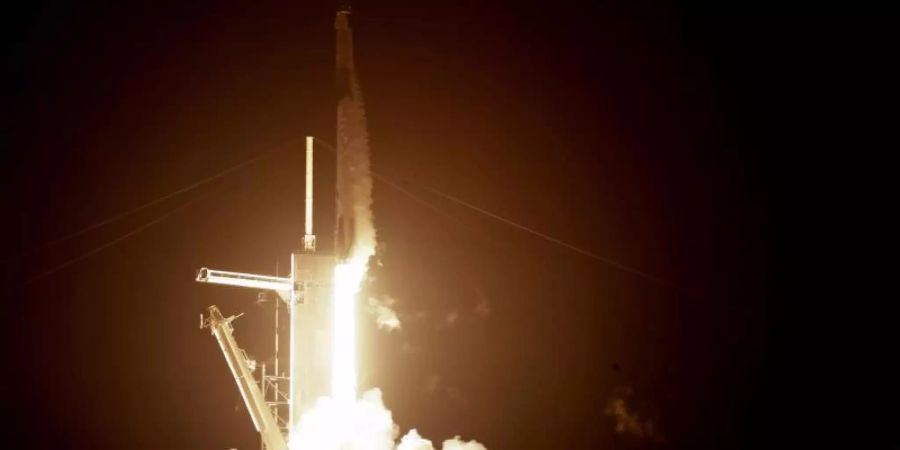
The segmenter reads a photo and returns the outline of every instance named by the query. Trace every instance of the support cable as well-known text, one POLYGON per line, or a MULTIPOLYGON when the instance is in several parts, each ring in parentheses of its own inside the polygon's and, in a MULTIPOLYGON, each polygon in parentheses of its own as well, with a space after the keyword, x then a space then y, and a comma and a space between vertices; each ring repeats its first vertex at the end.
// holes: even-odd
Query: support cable
POLYGON ((37 246, 30 250, 25 252, 26 255, 41 251, 86 233, 114 222, 172 198, 191 191, 249 166, 269 156, 278 150, 285 148, 298 139, 294 139, 283 144, 277 146, 254 157, 250 158, 207 177, 138 206, 116 214, 56 239, 51 240, 37 246))
POLYGON ((119 243, 161 222, 178 212, 195 203, 210 194, 207 192, 192 199, 182 204, 162 215, 116 238, 106 242, 88 251, 68 260, 34 276, 27 279, 24 284, 29 284, 40 279, 57 272, 89 257, 103 250, 119 243))
MULTIPOLYGON (((41 246, 36 248, 29 253, 37 251, 103 226, 174 197, 188 192, 247 167, 271 155, 276 151, 287 147, 296 140, 291 140, 256 156, 182 188, 134 208, 110 217, 57 240, 48 242, 41 246)), ((66 268, 125 240, 161 222, 180 211, 208 196, 212 192, 206 192, 135 228, 118 237, 104 243, 34 276, 27 279, 25 283, 26 285, 66 268)))

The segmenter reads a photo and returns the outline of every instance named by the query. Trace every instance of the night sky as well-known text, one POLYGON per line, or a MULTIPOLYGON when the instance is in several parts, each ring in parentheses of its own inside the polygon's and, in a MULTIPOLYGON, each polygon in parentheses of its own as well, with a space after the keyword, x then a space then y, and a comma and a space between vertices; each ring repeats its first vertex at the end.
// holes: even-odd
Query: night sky
MULTIPOLYGON (((830 12, 564 6, 489 2, 360 2, 352 4, 356 64, 365 97, 374 170, 399 187, 375 183, 374 210, 380 248, 366 296, 393 298, 403 324, 400 332, 379 331, 369 316, 361 317, 361 389, 379 386, 403 433, 412 427, 437 443, 457 435, 496 449, 761 448, 773 430, 769 391, 775 299, 770 287, 780 261, 774 248, 786 164, 805 156, 785 130, 812 122, 793 120, 803 111, 841 99, 837 61, 864 63, 871 54, 857 50, 862 42, 880 42, 873 55, 887 48, 886 16, 830 12), (665 282, 654 281, 531 235, 436 195, 445 193, 665 282), (609 407, 618 398, 639 419, 643 432, 618 431, 609 407), (854 30, 851 40, 833 34, 837 23, 854 30)), ((335 142, 334 2, 144 3, 37 4, 8 14, 4 26, 3 223, 6 407, 17 411, 8 432, 37 448, 146 449, 253 449, 260 445, 220 350, 208 331, 198 330, 198 316, 214 303, 226 314, 247 313, 234 324, 239 344, 261 362, 272 356, 272 310, 250 290, 197 284, 193 279, 199 267, 285 275, 290 251, 300 248, 303 222, 303 135, 335 142), (252 165, 68 240, 44 245, 262 154, 267 155, 252 165)), ((331 247, 334 159, 324 146, 318 146, 315 226, 323 252, 331 247)))

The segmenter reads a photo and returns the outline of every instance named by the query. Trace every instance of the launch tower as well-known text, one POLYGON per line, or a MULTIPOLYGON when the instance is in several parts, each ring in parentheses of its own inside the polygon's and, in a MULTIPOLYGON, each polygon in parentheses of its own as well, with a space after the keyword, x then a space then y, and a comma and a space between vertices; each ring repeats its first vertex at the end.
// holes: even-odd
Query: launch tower
POLYGON ((358 234, 359 192, 370 194, 371 186, 358 183, 360 173, 368 173, 368 155, 361 159, 358 151, 359 145, 367 145, 366 127, 354 126, 364 119, 359 86, 354 75, 352 36, 348 19, 351 9, 343 7, 338 10, 335 21, 336 39, 336 78, 338 91, 335 235, 334 255, 316 252, 316 238, 313 232, 313 137, 306 137, 305 230, 302 249, 290 254, 291 270, 287 277, 234 272, 201 268, 196 278, 197 282, 245 287, 262 291, 260 295, 275 294, 275 358, 273 366, 262 365, 256 378, 256 364, 236 343, 231 323, 241 315, 225 317, 216 306, 209 306, 208 317, 201 316, 201 327, 210 329, 218 342, 238 387, 255 428, 260 433, 263 450, 286 450, 304 412, 311 408, 319 397, 329 395, 332 340, 330 330, 332 323, 330 303, 335 263, 346 260, 358 234), (278 316, 282 303, 288 308, 290 326, 288 371, 285 375, 279 360, 278 316))

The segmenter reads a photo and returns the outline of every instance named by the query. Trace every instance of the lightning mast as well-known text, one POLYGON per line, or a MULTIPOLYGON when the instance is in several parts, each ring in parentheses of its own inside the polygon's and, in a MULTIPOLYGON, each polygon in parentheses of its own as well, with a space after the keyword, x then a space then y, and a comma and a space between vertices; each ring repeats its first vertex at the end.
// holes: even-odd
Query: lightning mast
POLYGON ((305 252, 315 252, 316 244, 316 238, 313 232, 313 137, 307 135, 306 140, 306 152, 305 205, 305 233, 303 241, 305 252))

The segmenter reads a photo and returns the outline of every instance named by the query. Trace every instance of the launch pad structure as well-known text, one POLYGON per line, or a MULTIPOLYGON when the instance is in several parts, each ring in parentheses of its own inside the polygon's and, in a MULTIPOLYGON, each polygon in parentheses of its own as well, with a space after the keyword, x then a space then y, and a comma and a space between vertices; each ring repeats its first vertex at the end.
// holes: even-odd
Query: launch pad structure
POLYGON ((306 136, 305 205, 305 225, 302 250, 290 253, 290 274, 286 277, 235 272, 201 268, 195 280, 199 282, 257 289, 262 297, 275 292, 275 357, 273 366, 262 365, 257 379, 254 374, 257 364, 236 344, 231 323, 241 315, 225 317, 216 306, 209 306, 206 319, 201 315, 200 328, 209 328, 218 342, 237 385, 255 428, 259 432, 263 450, 287 450, 293 433, 299 429, 301 416, 312 407, 318 398, 329 394, 332 357, 332 297, 336 264, 345 261, 353 244, 358 210, 352 202, 359 188, 353 182, 353 177, 368 171, 368 162, 360 166, 359 154, 352 151, 367 139, 365 128, 353 126, 354 121, 363 120, 361 94, 353 70, 352 33, 349 26, 350 8, 345 6, 338 9, 335 21, 336 39, 336 73, 338 85, 335 227, 334 254, 316 253, 316 237, 313 231, 313 137, 306 136), (279 315, 283 301, 290 317, 289 361, 287 374, 281 366, 279 348, 279 315))
POLYGON ((315 399, 328 393, 329 345, 329 303, 333 267, 335 263, 334 256, 316 253, 315 245, 316 241, 312 228, 313 137, 306 137, 306 188, 304 249, 290 254, 291 266, 290 276, 284 277, 234 272, 201 268, 196 278, 198 282, 251 288, 275 293, 275 350, 274 367, 261 366, 259 383, 253 376, 257 364, 236 344, 231 323, 241 315, 225 318, 216 306, 210 306, 208 318, 201 317, 201 327, 209 328, 219 343, 255 427, 261 436, 263 448, 270 450, 286 450, 291 430, 298 429, 300 416, 312 406, 315 399), (287 375, 279 367, 279 312, 281 301, 286 304, 290 318, 289 365, 287 375))

